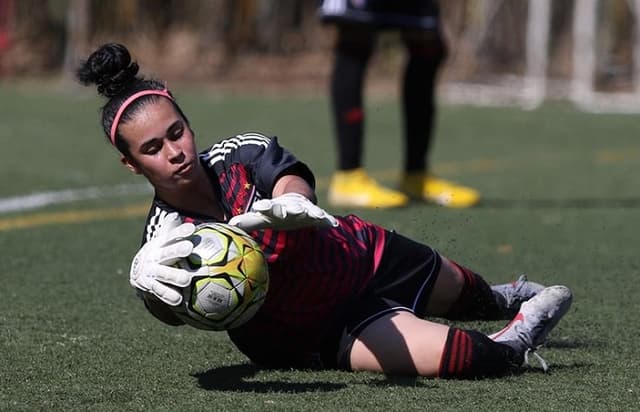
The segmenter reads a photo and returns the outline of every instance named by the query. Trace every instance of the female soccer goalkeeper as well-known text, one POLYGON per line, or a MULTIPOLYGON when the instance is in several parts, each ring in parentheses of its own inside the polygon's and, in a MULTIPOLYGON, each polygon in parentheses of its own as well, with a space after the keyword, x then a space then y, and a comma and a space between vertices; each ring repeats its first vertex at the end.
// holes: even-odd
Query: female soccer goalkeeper
POLYGON ((123 45, 107 44, 94 51, 78 70, 77 77, 84 85, 96 84, 99 93, 108 99, 102 110, 102 125, 107 138, 120 151, 122 163, 134 173, 144 175, 156 190, 145 227, 143 245, 132 262, 130 280, 152 315, 171 325, 183 324, 170 308, 182 302, 177 289, 189 282, 189 273, 162 264, 166 259, 189 255, 192 245, 183 239, 193 232, 193 222, 214 221, 237 225, 254 236, 268 259, 271 286, 265 302, 256 315, 245 324, 228 332, 233 343, 254 362, 267 367, 334 368, 450 378, 493 376, 508 373, 522 365, 528 352, 539 346, 571 305, 571 293, 563 285, 545 288, 522 277, 514 283, 490 287, 478 274, 438 254, 434 249, 354 216, 331 216, 315 204, 314 176, 307 166, 278 144, 278 140, 254 132, 232 136, 198 153, 188 119, 163 83, 138 76, 138 66, 123 45), (503 330, 491 336, 422 319, 427 316, 454 319, 514 319, 503 330))

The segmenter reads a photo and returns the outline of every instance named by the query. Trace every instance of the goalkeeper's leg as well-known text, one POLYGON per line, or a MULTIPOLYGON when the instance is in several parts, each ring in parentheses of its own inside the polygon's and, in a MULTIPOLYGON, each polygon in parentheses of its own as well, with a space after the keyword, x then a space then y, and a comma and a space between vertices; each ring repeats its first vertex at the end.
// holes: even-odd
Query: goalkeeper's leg
POLYGON ((404 375, 449 378, 472 378, 504 375, 513 372, 522 364, 523 354, 510 346, 495 342, 479 332, 459 329, 421 319, 406 310, 388 313, 373 321, 359 333, 350 346, 348 363, 341 366, 354 370, 361 370, 404 375))
POLYGON ((481 276, 469 269, 449 259, 442 257, 442 264, 429 301, 427 307, 427 314, 431 316, 438 316, 453 320, 488 320, 511 319, 519 309, 521 304, 534 296, 545 287, 529 281, 524 276, 510 284, 491 286, 481 276))

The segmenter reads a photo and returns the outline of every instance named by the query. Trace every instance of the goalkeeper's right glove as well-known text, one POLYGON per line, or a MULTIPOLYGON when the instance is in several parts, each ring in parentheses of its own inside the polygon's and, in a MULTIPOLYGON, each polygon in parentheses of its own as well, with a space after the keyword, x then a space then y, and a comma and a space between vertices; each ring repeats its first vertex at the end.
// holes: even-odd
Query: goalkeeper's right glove
POLYGON ((193 249, 193 244, 187 239, 195 232, 195 226, 191 223, 183 223, 177 213, 170 213, 162 222, 157 234, 154 238, 142 246, 133 259, 130 271, 130 284, 139 290, 150 293, 165 303, 171 306, 178 306, 182 301, 182 295, 179 290, 170 286, 185 287, 190 283, 192 275, 188 271, 172 266, 176 262, 182 258, 190 255, 193 249))

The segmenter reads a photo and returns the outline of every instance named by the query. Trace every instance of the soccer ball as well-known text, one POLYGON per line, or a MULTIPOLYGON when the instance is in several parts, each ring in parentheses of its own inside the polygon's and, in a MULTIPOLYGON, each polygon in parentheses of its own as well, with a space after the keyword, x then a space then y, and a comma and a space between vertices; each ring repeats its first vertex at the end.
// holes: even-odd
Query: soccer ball
POLYGON ((234 226, 218 223, 205 223, 197 226, 195 232, 189 239, 195 245, 191 254, 177 262, 177 266, 194 274, 190 285, 182 289, 183 302, 176 310, 176 314, 186 323, 197 328, 211 330, 225 330, 238 327, 253 317, 264 301, 268 289, 269 277, 265 257, 257 243, 247 234, 234 226))

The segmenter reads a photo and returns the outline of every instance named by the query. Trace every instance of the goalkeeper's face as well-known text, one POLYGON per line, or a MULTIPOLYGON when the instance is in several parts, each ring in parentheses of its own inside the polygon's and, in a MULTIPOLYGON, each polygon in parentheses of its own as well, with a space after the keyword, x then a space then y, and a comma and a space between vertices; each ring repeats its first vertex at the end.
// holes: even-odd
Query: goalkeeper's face
POLYGON ((122 163, 133 172, 145 176, 157 191, 174 190, 182 185, 186 185, 192 182, 200 165, 192 131, 186 121, 176 110, 172 103, 166 99, 162 98, 154 102, 146 105, 136 112, 130 120, 120 126, 121 134, 127 142, 129 147, 129 154, 121 158, 122 163))

